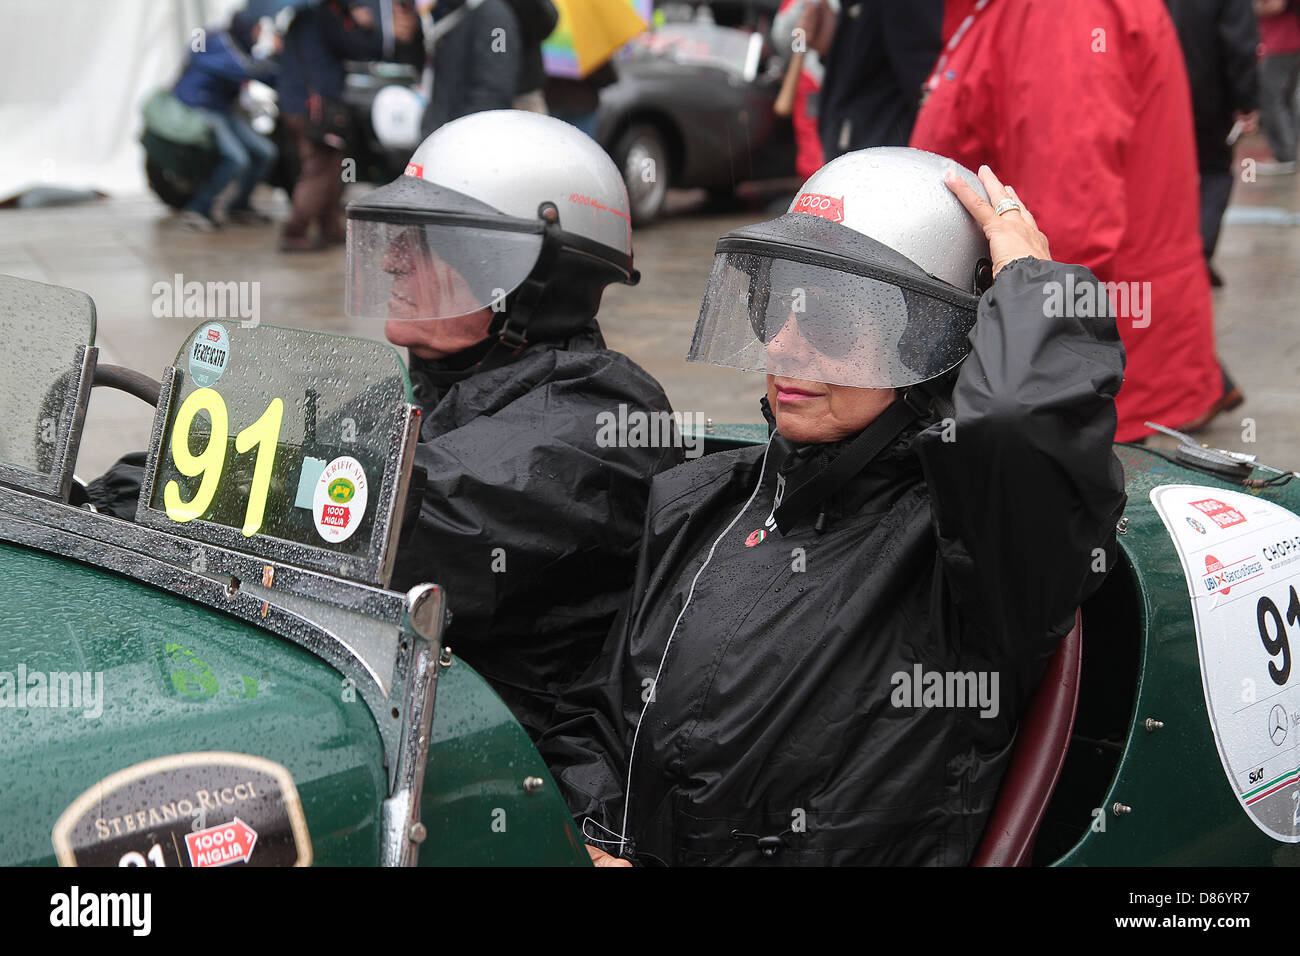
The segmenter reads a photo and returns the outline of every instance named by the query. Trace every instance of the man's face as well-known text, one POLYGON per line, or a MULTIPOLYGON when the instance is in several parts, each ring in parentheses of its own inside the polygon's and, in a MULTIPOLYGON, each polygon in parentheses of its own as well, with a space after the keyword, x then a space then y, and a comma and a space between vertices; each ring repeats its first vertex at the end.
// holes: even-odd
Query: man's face
POLYGON ((392 277, 385 335, 393 345, 409 347, 413 354, 426 359, 442 359, 476 345, 487 337, 493 314, 489 307, 473 308, 477 303, 465 279, 452 267, 429 250, 410 232, 405 232, 389 244, 381 268, 392 277), (440 319, 418 318, 433 315, 450 315, 454 317, 440 319))

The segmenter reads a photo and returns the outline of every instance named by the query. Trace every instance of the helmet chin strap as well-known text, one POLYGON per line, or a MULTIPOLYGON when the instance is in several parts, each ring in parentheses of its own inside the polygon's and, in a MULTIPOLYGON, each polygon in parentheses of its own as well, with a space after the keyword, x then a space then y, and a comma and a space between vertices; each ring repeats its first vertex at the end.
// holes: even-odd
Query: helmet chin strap
POLYGON ((545 223, 541 248, 537 260, 528 276, 514 294, 510 309, 504 313, 504 319, 496 335, 500 344, 514 356, 529 344, 528 337, 529 323, 544 295, 553 273, 562 243, 558 211, 553 203, 543 202, 539 208, 538 215, 545 223))

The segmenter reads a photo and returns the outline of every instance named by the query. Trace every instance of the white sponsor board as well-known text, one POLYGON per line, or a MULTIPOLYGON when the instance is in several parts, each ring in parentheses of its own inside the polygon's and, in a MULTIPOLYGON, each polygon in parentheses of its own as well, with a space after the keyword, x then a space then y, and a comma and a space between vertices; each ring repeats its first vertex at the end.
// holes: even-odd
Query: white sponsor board
POLYGON ((1191 596, 1205 699, 1222 764, 1244 810, 1261 830, 1281 842, 1300 843, 1300 661, 1295 660, 1300 651, 1300 517, 1278 505, 1243 493, 1202 486, 1162 484, 1149 494, 1176 546, 1191 596))

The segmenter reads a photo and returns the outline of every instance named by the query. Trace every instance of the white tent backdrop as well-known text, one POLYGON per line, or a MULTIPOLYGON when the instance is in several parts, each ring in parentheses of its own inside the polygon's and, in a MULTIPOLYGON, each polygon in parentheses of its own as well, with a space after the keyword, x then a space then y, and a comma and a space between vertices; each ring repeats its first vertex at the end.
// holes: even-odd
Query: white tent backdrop
POLYGON ((174 84, 189 49, 193 29, 227 25, 231 13, 245 5, 246 0, 3 0, 0 11, 4 24, 0 32, 0 200, 34 185, 94 188, 117 195, 144 192, 143 150, 138 141, 141 128, 140 104, 153 90, 174 84))

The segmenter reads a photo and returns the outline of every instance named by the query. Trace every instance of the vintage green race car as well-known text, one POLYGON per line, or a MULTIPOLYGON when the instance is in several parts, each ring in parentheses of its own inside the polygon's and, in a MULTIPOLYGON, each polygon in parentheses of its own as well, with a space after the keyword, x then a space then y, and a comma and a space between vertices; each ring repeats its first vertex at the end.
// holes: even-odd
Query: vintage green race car
MULTIPOLYGON (((84 293, 0 276, 0 324, 10 345, 0 357, 4 415, 0 434, 0 668, 0 863, 127 866, 509 864, 586 865, 584 843, 541 759, 499 698, 442 642, 444 594, 432 583, 401 594, 386 589, 403 515, 419 419, 402 359, 387 345, 320 333, 212 320, 190 333, 160 381, 96 362, 94 305, 84 293), (135 521, 94 512, 73 474, 84 415, 95 385, 125 388, 157 406, 135 521)), ((1083 609, 1022 723, 1015 756, 976 860, 979 865, 1300 864, 1300 684, 1289 641, 1300 629, 1300 484, 1251 462, 1188 444, 1174 454, 1122 446, 1130 505, 1119 530, 1121 563, 1083 609)), ((709 428, 706 451, 766 438, 761 427, 709 428)))

